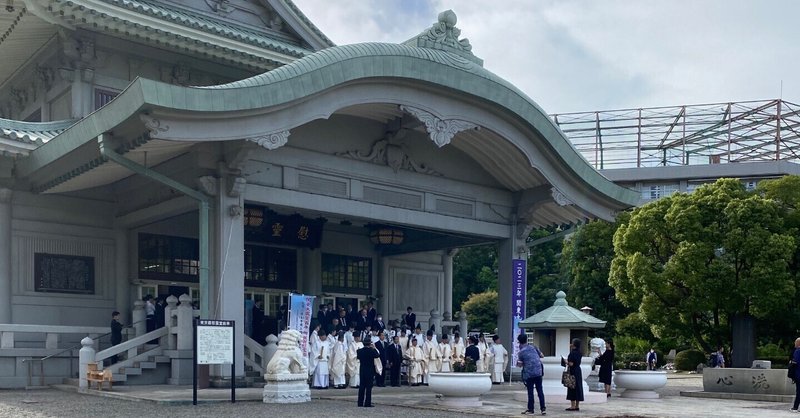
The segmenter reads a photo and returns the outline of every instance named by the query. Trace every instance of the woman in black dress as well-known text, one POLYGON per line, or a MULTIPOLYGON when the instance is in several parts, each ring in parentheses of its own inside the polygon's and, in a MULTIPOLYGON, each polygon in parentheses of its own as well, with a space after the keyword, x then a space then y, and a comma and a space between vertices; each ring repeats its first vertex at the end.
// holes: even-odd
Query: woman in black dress
POLYGON ((605 390, 607 394, 607 397, 611 397, 611 392, 612 386, 611 386, 613 367, 615 358, 614 353, 614 347, 613 343, 609 341, 605 351, 602 355, 597 358, 596 363, 601 367, 598 373, 599 381, 605 384, 605 390))
POLYGON ((566 360, 562 357, 561 361, 563 366, 568 366, 570 374, 574 376, 576 381, 575 388, 567 388, 567 394, 566 399, 571 401, 571 407, 566 409, 568 411, 579 411, 579 402, 584 400, 582 371, 580 367, 582 356, 580 349, 581 344, 581 340, 576 338, 572 340, 571 348, 571 352, 566 360))

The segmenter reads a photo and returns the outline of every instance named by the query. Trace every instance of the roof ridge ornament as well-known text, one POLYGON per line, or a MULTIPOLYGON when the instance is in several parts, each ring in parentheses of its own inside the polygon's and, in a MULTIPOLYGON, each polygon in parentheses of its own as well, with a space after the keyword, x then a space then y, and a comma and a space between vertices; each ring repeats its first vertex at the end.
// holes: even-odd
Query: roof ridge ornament
POLYGON ((451 10, 447 10, 438 14, 438 21, 429 28, 413 38, 403 43, 405 45, 423 48, 436 49, 455 54, 472 62, 483 67, 483 60, 475 56, 472 52, 472 46, 467 38, 459 39, 462 30, 455 27, 457 20, 456 14, 451 10))

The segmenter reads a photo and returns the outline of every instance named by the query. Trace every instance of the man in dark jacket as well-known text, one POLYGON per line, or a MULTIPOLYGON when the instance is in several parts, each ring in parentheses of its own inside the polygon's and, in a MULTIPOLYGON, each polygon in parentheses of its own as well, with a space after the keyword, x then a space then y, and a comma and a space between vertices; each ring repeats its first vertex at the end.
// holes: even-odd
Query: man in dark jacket
POLYGON ((416 315, 413 311, 412 307, 408 305, 407 309, 407 313, 405 319, 405 323, 408 329, 412 330, 415 329, 416 325, 416 315))
POLYGON ((385 376, 387 373, 387 357, 388 341, 386 341, 385 332, 381 330, 377 332, 379 340, 375 343, 375 347, 378 351, 380 355, 380 360, 382 367, 381 373, 376 376, 376 386, 381 387, 385 387, 385 376))
POLYGON ((469 341, 470 345, 466 348, 465 353, 465 358, 471 358, 477 366, 477 363, 480 359, 480 352, 477 346, 478 342, 478 338, 474 335, 469 337, 469 341))
POLYGON ((364 341, 364 347, 356 351, 357 358, 360 364, 359 376, 360 380, 357 403, 359 407, 373 407, 371 400, 373 382, 376 376, 375 359, 379 358, 380 354, 372 344, 371 339, 367 338, 364 341))
POLYGON ((400 387, 400 374, 403 357, 403 349, 400 344, 399 339, 399 335, 394 335, 392 344, 390 344, 387 350, 386 355, 387 360, 390 371, 390 385, 394 387, 400 387))
MULTIPOLYGON (((117 310, 112 313, 112 319, 110 324, 111 332, 110 339, 111 337, 111 345, 114 346, 120 344, 122 341, 122 333, 123 325, 119 322, 120 314, 117 310)), ((110 364, 116 364, 118 360, 118 355, 113 355, 110 359, 110 364)))

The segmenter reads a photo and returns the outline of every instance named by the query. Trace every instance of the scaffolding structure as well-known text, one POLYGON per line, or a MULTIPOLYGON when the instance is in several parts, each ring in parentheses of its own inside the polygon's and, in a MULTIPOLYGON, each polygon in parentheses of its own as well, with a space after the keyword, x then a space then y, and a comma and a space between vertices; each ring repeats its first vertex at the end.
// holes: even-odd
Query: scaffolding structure
POLYGON ((800 105, 780 99, 769 100, 736 102, 555 114, 550 116, 581 154, 597 169, 607 169, 729 163, 756 161, 800 160, 800 105))

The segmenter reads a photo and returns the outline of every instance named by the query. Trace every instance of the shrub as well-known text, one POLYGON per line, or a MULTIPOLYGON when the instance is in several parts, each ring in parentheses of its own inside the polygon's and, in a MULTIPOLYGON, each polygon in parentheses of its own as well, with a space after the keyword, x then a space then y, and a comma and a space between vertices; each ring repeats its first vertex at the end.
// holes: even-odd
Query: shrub
POLYGON ((765 345, 757 347, 757 359, 765 359, 768 357, 788 357, 792 351, 781 348, 778 344, 770 343, 765 345))
POLYGON ((703 352, 693 349, 677 352, 674 363, 677 370, 686 371, 693 371, 697 369, 698 364, 705 364, 707 360, 706 356, 703 352))
POLYGON ((457 362, 453 364, 453 372, 458 373, 471 373, 477 371, 477 366, 475 362, 472 358, 468 357, 462 362, 457 362))
POLYGON ((623 353, 638 353, 642 360, 646 354, 653 346, 646 340, 628 336, 619 336, 614 339, 615 348, 616 352, 623 353))

